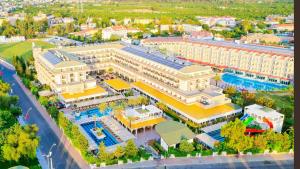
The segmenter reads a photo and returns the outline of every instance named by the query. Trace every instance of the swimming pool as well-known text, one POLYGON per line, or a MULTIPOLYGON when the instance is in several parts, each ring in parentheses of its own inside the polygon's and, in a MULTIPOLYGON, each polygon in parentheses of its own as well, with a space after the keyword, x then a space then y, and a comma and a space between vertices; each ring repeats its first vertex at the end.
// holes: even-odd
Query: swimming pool
POLYGON ((90 118, 94 116, 101 117, 107 115, 109 115, 112 110, 111 108, 107 108, 103 113, 101 112, 100 112, 99 108, 92 108, 94 109, 90 109, 85 111, 80 112, 80 115, 79 116, 75 116, 75 120, 78 120, 86 118, 90 118))
POLYGON ((213 131, 207 133, 208 135, 221 142, 222 142, 226 139, 225 138, 221 136, 220 131, 220 129, 213 131))
POLYGON ((83 128, 88 134, 96 143, 98 145, 102 142, 104 142, 105 146, 111 146, 116 144, 119 143, 116 139, 108 130, 104 129, 101 123, 97 121, 96 124, 96 125, 98 128, 102 128, 103 129, 102 131, 106 137, 102 139, 98 139, 92 132, 91 129, 94 128, 95 123, 94 122, 84 123, 80 125, 83 127, 83 128))
POLYGON ((282 89, 287 87, 286 85, 269 82, 262 81, 258 80, 250 79, 238 76, 233 74, 225 73, 222 76, 222 80, 226 83, 237 87, 240 88, 250 90, 260 90, 269 91, 277 89, 282 89))

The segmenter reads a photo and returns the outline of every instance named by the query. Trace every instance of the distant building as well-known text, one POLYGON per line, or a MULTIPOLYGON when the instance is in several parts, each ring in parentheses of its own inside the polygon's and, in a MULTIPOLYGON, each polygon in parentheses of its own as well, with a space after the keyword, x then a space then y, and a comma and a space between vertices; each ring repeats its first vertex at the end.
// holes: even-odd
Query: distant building
POLYGON ((115 19, 110 19, 110 23, 113 25, 116 25, 117 24, 117 20, 115 19))
POLYGON ((255 33, 251 33, 247 35, 242 37, 241 40, 241 42, 246 43, 256 43, 258 44, 263 42, 268 43, 279 43, 281 42, 281 38, 273 34, 269 34, 255 33))
POLYGON ((85 29, 81 31, 77 32, 69 33, 72 35, 86 37, 88 37, 92 36, 99 31, 99 29, 95 29, 91 28, 92 29, 85 29))
POLYGON ((279 31, 294 31, 294 24, 275 24, 277 25, 273 25, 269 28, 271 29, 279 31))
POLYGON ((211 27, 211 26, 215 26, 217 24, 221 26, 228 27, 235 27, 237 23, 236 22, 235 18, 233 17, 206 17, 198 16, 197 18, 202 24, 206 24, 211 27))
POLYGON ((174 147, 178 146, 182 139, 186 139, 188 142, 192 143, 195 136, 195 135, 188 127, 181 123, 174 121, 166 121, 156 125, 155 129, 160 136, 160 143, 164 150, 168 150, 170 147, 174 147))
POLYGON ((266 124, 269 122, 273 123, 272 124, 273 131, 278 132, 280 133, 282 129, 284 119, 284 115, 280 113, 273 109, 263 106, 255 104, 248 106, 245 107, 244 112, 244 113, 254 117, 256 122, 261 123, 261 127, 262 125, 263 129, 270 128, 270 124, 266 124))
POLYGON ((195 31, 191 32, 191 36, 192 38, 201 39, 213 39, 213 37, 214 37, 212 33, 208 31, 203 30, 201 31, 195 31))
POLYGON ((182 25, 183 27, 183 31, 187 33, 190 33, 196 31, 201 31, 202 30, 202 26, 188 24, 184 24, 182 25))
POLYGON ((154 20, 152 19, 134 19, 134 23, 137 24, 143 24, 143 25, 152 23, 154 20))
POLYGON ((105 41, 106 40, 110 39, 112 35, 115 35, 121 37, 119 38, 126 37, 128 33, 135 33, 140 32, 140 30, 133 28, 127 28, 123 26, 111 26, 113 27, 109 27, 102 30, 102 37, 105 41))
POLYGON ((47 15, 43 13, 38 13, 38 15, 37 16, 33 16, 33 20, 36 22, 40 21, 45 20, 47 19, 47 15))
POLYGON ((126 25, 130 24, 131 23, 131 19, 130 18, 126 18, 123 20, 123 24, 126 25))
POLYGON ((75 20, 71 17, 66 17, 62 18, 62 20, 64 24, 73 23, 74 21, 75 20))
POLYGON ((25 14, 16 14, 12 16, 8 16, 7 19, 7 20, 11 25, 15 25, 17 20, 25 20, 25 14))
POLYGON ((0 43, 8 43, 21 42, 26 40, 24 36, 13 36, 9 38, 8 38, 4 36, 0 36, 0 43))
POLYGON ((169 31, 170 29, 170 25, 160 25, 160 31, 169 31))
POLYGON ((281 15, 270 15, 265 18, 265 23, 271 25, 279 24, 281 20, 284 20, 284 17, 281 15))
POLYGON ((285 23, 294 23, 294 14, 292 14, 288 16, 285 18, 285 23))

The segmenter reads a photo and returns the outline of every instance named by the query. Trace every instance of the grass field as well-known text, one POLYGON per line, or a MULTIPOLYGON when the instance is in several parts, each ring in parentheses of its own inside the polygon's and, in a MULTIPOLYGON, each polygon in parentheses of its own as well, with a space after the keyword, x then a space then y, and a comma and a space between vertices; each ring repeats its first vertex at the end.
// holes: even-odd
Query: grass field
POLYGON ((5 44, 0 44, 0 57, 11 63, 13 55, 14 56, 21 56, 25 58, 32 56, 32 42, 36 42, 35 43, 36 46, 40 46, 43 48, 50 48, 55 46, 53 45, 48 43, 40 40, 29 40, 31 41, 26 41, 22 42, 5 44))

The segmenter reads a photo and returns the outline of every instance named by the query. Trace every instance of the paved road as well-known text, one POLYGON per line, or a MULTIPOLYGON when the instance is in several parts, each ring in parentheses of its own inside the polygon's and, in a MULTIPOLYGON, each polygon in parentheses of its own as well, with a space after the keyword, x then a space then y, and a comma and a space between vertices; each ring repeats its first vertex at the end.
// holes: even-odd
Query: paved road
POLYGON ((12 86, 13 94, 18 95, 20 100, 19 104, 24 114, 29 108, 33 108, 29 113, 29 118, 27 122, 31 124, 34 123, 40 128, 38 134, 40 137, 40 149, 43 154, 47 154, 49 150, 53 143, 58 144, 52 150, 53 161, 53 165, 55 169, 70 169, 89 168, 89 167, 79 154, 77 150, 74 149, 66 139, 66 138, 59 129, 53 122, 50 117, 46 115, 45 109, 39 105, 32 95, 26 96, 31 93, 20 84, 19 84, 16 77, 15 72, 5 67, 3 63, 0 63, 0 69, 3 73, 3 80, 10 84, 12 86))
POLYGON ((172 158, 160 160, 149 161, 145 161, 140 163, 136 163, 110 166, 106 167, 106 169, 131 169, 135 168, 144 169, 165 169, 163 168, 172 169, 196 169, 200 168, 207 169, 234 169, 232 168, 241 169, 248 168, 263 169, 294 169, 294 159, 293 154, 270 154, 268 155, 257 155, 251 156, 247 155, 237 158, 233 156, 223 156, 192 158, 172 158))

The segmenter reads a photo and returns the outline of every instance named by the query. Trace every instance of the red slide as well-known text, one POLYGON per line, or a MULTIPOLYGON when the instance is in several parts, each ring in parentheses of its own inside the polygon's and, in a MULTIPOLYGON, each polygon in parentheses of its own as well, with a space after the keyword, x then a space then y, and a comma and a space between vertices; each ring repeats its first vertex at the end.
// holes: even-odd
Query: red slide
POLYGON ((264 117, 263 120, 263 121, 269 125, 270 129, 273 129, 273 123, 268 119, 264 117))
POLYGON ((261 133, 265 131, 265 130, 254 129, 248 128, 244 131, 248 133, 261 133))

